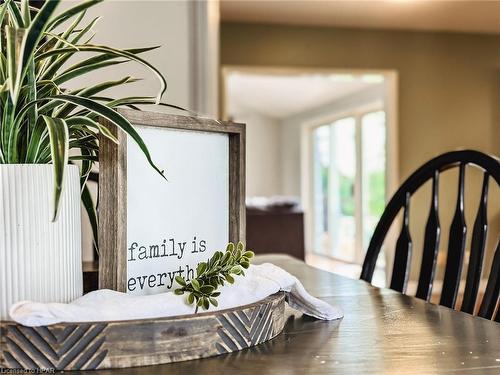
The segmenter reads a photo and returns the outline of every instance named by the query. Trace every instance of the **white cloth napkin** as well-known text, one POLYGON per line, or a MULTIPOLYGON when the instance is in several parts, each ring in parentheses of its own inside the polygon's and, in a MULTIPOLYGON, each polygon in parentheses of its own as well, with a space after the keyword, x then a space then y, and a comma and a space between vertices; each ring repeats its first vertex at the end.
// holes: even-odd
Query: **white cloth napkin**
MULTIPOLYGON (((91 292, 68 304, 60 303, 41 303, 26 301, 22 301, 15 304, 10 308, 10 315, 11 319, 26 326, 37 326, 48 325, 63 322, 83 322, 129 320, 165 317, 190 314, 194 313, 194 306, 186 304, 186 296, 178 296, 172 292, 143 296, 137 296, 105 289, 91 292)), ((342 310, 310 295, 305 289, 298 279, 279 267, 269 263, 259 265, 252 265, 245 272, 245 277, 236 276, 234 284, 220 287, 221 294, 218 298, 218 308, 211 306, 210 311, 226 309, 253 303, 279 291, 286 291, 287 301, 289 305, 305 314, 319 319, 328 320, 343 318, 342 310)))

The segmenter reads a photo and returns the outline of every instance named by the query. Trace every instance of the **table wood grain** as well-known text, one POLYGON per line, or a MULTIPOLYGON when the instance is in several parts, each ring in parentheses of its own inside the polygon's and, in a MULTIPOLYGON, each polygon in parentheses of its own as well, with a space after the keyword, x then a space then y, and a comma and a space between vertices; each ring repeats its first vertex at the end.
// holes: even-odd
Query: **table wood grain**
POLYGON ((275 374, 356 374, 360 373, 415 374, 457 373, 462 374, 500 374, 500 324, 443 307, 435 305, 385 289, 376 288, 363 281, 350 279, 311 267, 300 261, 286 256, 265 255, 256 258, 255 263, 270 262, 278 265, 297 276, 311 293, 332 304, 341 306, 346 314, 342 320, 329 322, 312 319, 290 309, 286 311, 286 324, 283 334, 268 342, 246 350, 217 357, 165 365, 115 370, 96 371, 99 375, 152 374, 275 374))

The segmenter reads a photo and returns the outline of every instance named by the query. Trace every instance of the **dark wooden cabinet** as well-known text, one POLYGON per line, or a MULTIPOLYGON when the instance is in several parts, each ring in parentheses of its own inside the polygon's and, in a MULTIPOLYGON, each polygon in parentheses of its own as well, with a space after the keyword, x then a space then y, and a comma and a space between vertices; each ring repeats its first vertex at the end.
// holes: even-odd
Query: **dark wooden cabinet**
POLYGON ((304 234, 304 216, 303 211, 299 208, 294 207, 290 209, 278 209, 256 210, 247 208, 246 221, 246 239, 247 247, 257 254, 276 253, 282 253, 287 254, 299 259, 304 260, 305 255, 304 234))

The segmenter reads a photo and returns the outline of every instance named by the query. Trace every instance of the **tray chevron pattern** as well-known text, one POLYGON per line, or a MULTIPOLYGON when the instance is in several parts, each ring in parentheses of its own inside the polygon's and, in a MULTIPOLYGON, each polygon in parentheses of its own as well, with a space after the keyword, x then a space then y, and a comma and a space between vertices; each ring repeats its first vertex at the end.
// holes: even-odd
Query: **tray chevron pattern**
POLYGON ((0 368, 8 368, 58 370, 85 370, 153 365, 207 357, 236 351, 262 343, 278 335, 284 328, 284 293, 277 293, 257 303, 226 310, 177 317, 128 321, 85 323, 64 323, 41 327, 28 327, 5 321, 0 322, 0 368))
POLYGON ((15 324, 6 325, 3 329, 2 336, 5 340, 7 350, 2 352, 9 368, 39 369, 66 369, 71 364, 71 369, 96 369, 106 356, 108 350, 102 350, 101 348, 106 339, 105 330, 108 324, 104 323, 92 324, 68 324, 64 328, 47 326, 48 327, 27 327, 15 324))
POLYGON ((231 312, 221 315, 217 318, 221 325, 217 332, 223 342, 215 344, 220 354, 226 353, 247 348, 268 340, 276 335, 273 322, 272 316, 271 304, 266 304, 256 307, 248 312, 245 311, 231 312))

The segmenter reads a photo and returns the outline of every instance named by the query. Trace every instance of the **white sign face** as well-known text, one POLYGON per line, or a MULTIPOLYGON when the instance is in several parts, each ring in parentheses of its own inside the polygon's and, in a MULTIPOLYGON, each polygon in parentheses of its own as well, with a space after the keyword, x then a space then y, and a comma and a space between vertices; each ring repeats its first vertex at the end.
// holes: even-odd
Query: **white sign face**
POLYGON ((136 126, 137 130, 145 142, 156 165, 165 170, 166 181, 155 171, 151 168, 139 147, 129 137, 127 141, 127 250, 127 276, 126 289, 128 293, 140 295, 164 292, 175 286, 174 279, 177 275, 190 279, 194 277, 196 265, 202 261, 206 261, 217 250, 224 250, 229 238, 229 138, 227 134, 177 130, 172 129, 136 126))

